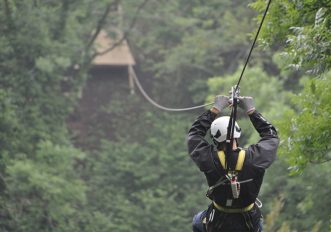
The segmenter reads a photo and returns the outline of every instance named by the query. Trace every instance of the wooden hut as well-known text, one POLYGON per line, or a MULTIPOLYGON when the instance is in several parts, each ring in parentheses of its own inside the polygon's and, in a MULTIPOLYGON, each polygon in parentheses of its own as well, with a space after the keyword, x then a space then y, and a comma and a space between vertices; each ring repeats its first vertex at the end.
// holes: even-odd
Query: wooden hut
POLYGON ((91 76, 98 78, 102 76, 107 76, 108 78, 112 78, 120 73, 128 78, 129 87, 132 94, 134 90, 134 86, 132 78, 129 74, 129 70, 135 65, 135 61, 126 40, 124 40, 119 44, 110 38, 105 31, 101 31, 96 39, 96 44, 97 52, 102 54, 97 56, 93 61, 93 66, 91 70, 91 76))
POLYGON ((81 99, 75 111, 69 119, 69 126, 73 136, 73 139, 77 146, 88 149, 95 149, 94 145, 98 146, 99 137, 94 132, 101 129, 97 127, 103 127, 102 130, 104 133, 102 137, 112 138, 112 128, 107 128, 107 126, 111 125, 107 110, 119 97, 134 93, 134 83, 130 73, 132 72, 135 61, 129 47, 127 42, 124 40, 119 44, 114 45, 115 42, 109 37, 105 31, 101 31, 96 39, 95 43, 97 51, 100 54, 93 60, 92 67, 90 70, 90 76, 82 93, 81 99), (108 49, 113 47, 113 49, 108 49))

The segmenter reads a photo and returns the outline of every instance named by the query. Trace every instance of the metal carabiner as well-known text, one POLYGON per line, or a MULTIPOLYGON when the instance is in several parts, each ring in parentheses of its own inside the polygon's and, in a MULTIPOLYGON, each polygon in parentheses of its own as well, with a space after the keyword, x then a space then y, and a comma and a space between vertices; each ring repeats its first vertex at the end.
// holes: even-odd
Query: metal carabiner
POLYGON ((238 103, 240 94, 240 89, 239 85, 238 88, 236 84, 235 86, 232 86, 230 91, 229 92, 230 96, 229 97, 230 101, 229 99, 231 105, 233 105, 234 99, 237 99, 237 103, 238 103))

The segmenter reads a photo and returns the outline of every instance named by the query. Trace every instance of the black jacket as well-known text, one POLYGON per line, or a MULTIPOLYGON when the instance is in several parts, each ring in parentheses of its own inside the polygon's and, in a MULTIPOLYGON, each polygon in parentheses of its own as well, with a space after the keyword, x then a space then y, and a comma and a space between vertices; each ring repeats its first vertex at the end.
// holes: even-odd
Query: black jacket
MULTIPOLYGON (((230 185, 221 185, 214 190, 212 197, 215 202, 223 207, 227 207, 226 203, 229 199, 233 202, 230 208, 240 208, 245 207, 255 202, 262 184, 265 169, 269 167, 275 159, 279 141, 276 130, 273 125, 264 119, 261 114, 256 111, 249 116, 251 121, 261 138, 257 144, 252 144, 245 150, 246 154, 242 171, 239 172, 238 177, 238 181, 253 179, 252 181, 241 184, 240 195, 238 199, 233 199, 230 185)), ((217 154, 217 150, 215 144, 209 144, 205 139, 206 133, 210 128, 212 121, 216 118, 216 114, 212 113, 211 111, 207 111, 200 116, 198 118, 193 124, 188 134, 187 142, 189 154, 198 167, 205 174, 209 186, 213 186, 226 173, 221 165, 217 154)), ((232 157, 236 163, 239 150, 234 151, 232 157)))

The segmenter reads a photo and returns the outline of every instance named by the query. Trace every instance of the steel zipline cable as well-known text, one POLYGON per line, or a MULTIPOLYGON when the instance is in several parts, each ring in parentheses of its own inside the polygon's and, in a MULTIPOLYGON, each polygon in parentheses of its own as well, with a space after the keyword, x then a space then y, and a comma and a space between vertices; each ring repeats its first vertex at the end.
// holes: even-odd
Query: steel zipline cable
POLYGON ((134 70, 131 70, 131 75, 141 93, 145 98, 146 100, 156 107, 163 110, 168 111, 179 112, 192 110, 205 107, 213 104, 215 103, 210 103, 202 105, 194 106, 195 107, 181 108, 171 108, 165 107, 159 104, 152 99, 146 92, 142 86, 135 73, 134 70))
POLYGON ((257 39, 263 24, 268 11, 271 3, 271 0, 269 0, 265 10, 259 26, 258 30, 256 34, 253 42, 248 55, 244 66, 243 68, 240 76, 235 89, 234 92, 236 92, 238 90, 240 82, 241 82, 243 75, 247 66, 253 50, 255 46, 257 39))
MULTIPOLYGON (((188 111, 206 107, 211 105, 215 103, 212 103, 214 102, 201 105, 191 107, 183 108, 169 108, 161 105, 154 101, 146 92, 142 86, 134 71, 132 67, 131 66, 129 71, 134 81, 141 93, 145 98, 145 99, 153 105, 158 108, 166 111, 179 112, 188 111)), ((236 86, 235 87, 234 92, 237 92, 240 83, 249 61, 253 50, 254 48, 261 29, 268 11, 271 3, 271 0, 268 1, 268 2, 262 18, 258 29, 246 60, 240 76, 236 86)))

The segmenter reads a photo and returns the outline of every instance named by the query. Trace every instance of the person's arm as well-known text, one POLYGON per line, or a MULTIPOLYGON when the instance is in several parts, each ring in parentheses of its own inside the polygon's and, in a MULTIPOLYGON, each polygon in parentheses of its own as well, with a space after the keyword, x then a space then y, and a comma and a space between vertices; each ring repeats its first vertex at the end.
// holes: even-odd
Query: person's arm
POLYGON ((188 151, 192 159, 196 164, 202 172, 208 172, 214 169, 214 165, 213 156, 214 150, 213 146, 206 141, 205 137, 207 132, 210 128, 211 124, 215 119, 218 113, 227 106, 229 105, 227 97, 223 96, 217 96, 215 99, 215 103, 213 107, 209 110, 205 112, 196 119, 188 133, 187 140, 188 151))
POLYGON ((279 139, 275 127, 265 119, 264 119, 262 115, 255 110, 252 114, 249 115, 251 121, 253 125, 259 134, 261 138, 257 144, 250 145, 248 148, 247 153, 251 155, 250 159, 253 165, 254 166, 265 169, 269 167, 273 162, 276 158, 277 149, 279 144, 279 139))
POLYGON ((276 158, 277 149, 279 144, 279 139, 275 127, 263 117, 260 113, 256 111, 254 105, 252 97, 244 97, 240 99, 239 107, 240 106, 246 111, 249 116, 252 123, 256 130, 259 134, 261 138, 258 143, 249 146, 246 153, 248 157, 247 156, 247 161, 256 167, 265 169, 269 167, 276 158))
POLYGON ((187 137, 187 141, 188 151, 192 159, 196 164, 202 172, 208 172, 214 168, 213 163, 213 146, 205 140, 205 136, 210 127, 211 123, 215 119, 217 115, 210 110, 208 110, 198 117, 190 129, 187 137))

